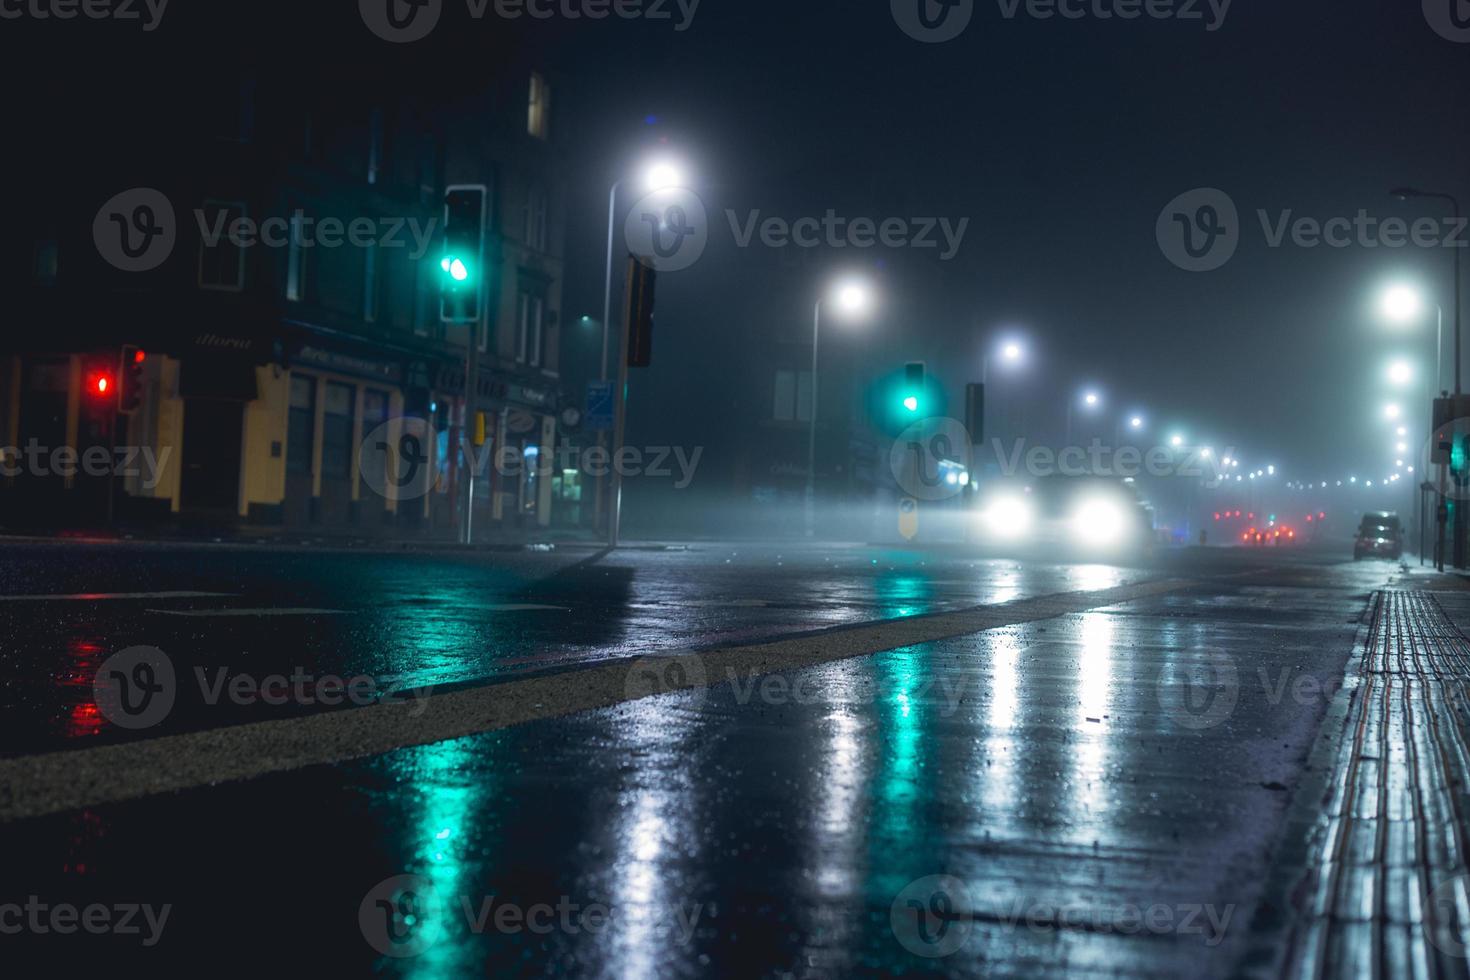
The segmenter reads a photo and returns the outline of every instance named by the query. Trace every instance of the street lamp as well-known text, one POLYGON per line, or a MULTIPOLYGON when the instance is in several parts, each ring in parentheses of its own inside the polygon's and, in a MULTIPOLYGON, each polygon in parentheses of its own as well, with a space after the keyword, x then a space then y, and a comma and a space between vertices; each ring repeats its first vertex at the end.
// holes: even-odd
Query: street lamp
MULTIPOLYGON (((1003 342, 998 349, 999 358, 1003 367, 1013 371, 1018 370, 1024 363, 1026 359, 1026 350, 1018 340, 1012 339, 1003 342)), ((981 384, 988 387, 991 358, 991 353, 987 352, 982 361, 981 384)), ((1007 431, 1010 427, 1009 411, 1004 411, 1000 413, 1005 420, 1007 431)), ((978 434, 971 433, 972 438, 978 434)))
POLYGON ((1413 378, 1413 369, 1411 364, 1405 360, 1399 359, 1389 363, 1386 373, 1390 382, 1398 386, 1407 385, 1413 378))
MULTIPOLYGON (((804 506, 805 536, 814 537, 815 491, 815 452, 818 411, 818 359, 820 328, 825 297, 820 295, 814 305, 811 377, 810 386, 811 394, 807 478, 804 506)), ((849 319, 859 318, 869 311, 873 303, 872 292, 865 282, 857 279, 847 279, 838 283, 831 289, 830 298, 840 314, 849 319)))
MULTIPOLYGON (((610 333, 617 195, 627 178, 623 177, 614 182, 609 190, 608 224, 603 315, 601 325, 601 347, 599 380, 605 384, 609 379, 610 333)), ((657 159, 649 162, 642 170, 642 184, 646 193, 683 186, 683 170, 669 159, 657 159)), ((620 480, 615 477, 615 486, 608 525, 609 545, 615 548, 618 539, 620 516, 620 480)), ((600 518, 603 513, 603 495, 604 477, 598 476, 595 509, 600 518)), ((624 393, 620 386, 614 393, 615 414, 621 412, 624 393)), ((599 448, 605 445, 606 433, 599 431, 598 437, 599 448)), ((614 445, 614 453, 620 447, 614 445)))
POLYGON ((1183 435, 1175 434, 1170 437, 1170 446, 1177 448, 1182 446, 1184 442, 1183 435))
MULTIPOLYGON (((627 178, 618 179, 612 186, 609 193, 609 209, 602 336, 601 367, 599 377, 604 382, 608 380, 609 341, 609 326, 611 315, 611 300, 614 260, 614 248, 617 194, 627 178)), ((646 193, 684 186, 683 169, 670 159, 658 159, 649 162, 642 171, 642 184, 646 193)))
POLYGON ((1402 411, 1400 407, 1397 403, 1389 403, 1384 406, 1383 412, 1386 418, 1393 420, 1400 418, 1402 411))
MULTIPOLYGON (((1082 392, 1078 400, 1087 412, 1095 412, 1102 402, 1101 396, 1096 390, 1087 389, 1082 392)), ((1066 442, 1069 446, 1073 440, 1073 426, 1074 404, 1070 399, 1067 404, 1066 427, 1066 442)))
MULTIPOLYGON (((1461 248, 1452 248, 1454 264, 1454 285, 1455 339, 1454 374, 1455 380, 1454 393, 1457 397, 1461 394, 1462 288, 1460 265, 1461 248)), ((1413 188, 1398 188, 1389 193, 1397 199, 1422 198, 1448 201, 1451 205, 1458 232, 1461 213, 1461 208, 1458 198, 1445 192, 1429 191, 1413 188)))

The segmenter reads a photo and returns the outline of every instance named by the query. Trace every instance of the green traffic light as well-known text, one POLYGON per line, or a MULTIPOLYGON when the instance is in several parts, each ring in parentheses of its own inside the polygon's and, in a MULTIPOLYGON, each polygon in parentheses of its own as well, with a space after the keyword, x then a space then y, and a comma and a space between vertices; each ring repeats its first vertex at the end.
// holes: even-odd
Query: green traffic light
POLYGON ((453 256, 445 256, 441 261, 441 269, 457 282, 465 282, 469 277, 468 268, 462 260, 453 256))
POLYGON ((919 406, 919 399, 915 396, 911 395, 904 398, 903 403, 904 408, 911 413, 917 413, 919 406))

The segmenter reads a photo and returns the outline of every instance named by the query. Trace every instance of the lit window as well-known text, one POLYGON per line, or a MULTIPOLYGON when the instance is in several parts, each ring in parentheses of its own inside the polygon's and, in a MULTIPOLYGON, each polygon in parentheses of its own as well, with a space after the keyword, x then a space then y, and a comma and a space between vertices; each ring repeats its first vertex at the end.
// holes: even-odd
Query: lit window
POLYGON ((543 140, 549 137, 550 90, 542 74, 533 72, 530 77, 529 93, 528 130, 529 134, 543 140))

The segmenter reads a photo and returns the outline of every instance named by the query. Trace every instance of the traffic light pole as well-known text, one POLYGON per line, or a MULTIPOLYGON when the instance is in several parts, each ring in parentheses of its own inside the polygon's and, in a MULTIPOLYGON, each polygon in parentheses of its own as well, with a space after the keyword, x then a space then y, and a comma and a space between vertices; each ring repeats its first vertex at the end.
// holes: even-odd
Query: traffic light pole
MULTIPOLYGON (((612 481, 610 506, 611 512, 608 524, 608 548, 618 548, 620 539, 621 499, 623 477, 622 468, 618 461, 625 438, 626 410, 628 375, 630 316, 629 304, 625 304, 625 312, 619 333, 618 378, 614 394, 614 419, 613 450, 611 459, 612 481)), ((630 259, 628 278, 628 296, 632 294, 633 263, 637 259, 630 259)))
POLYGON ((465 406, 460 435, 461 453, 466 465, 466 501, 461 527, 460 544, 467 545, 473 544, 473 509, 475 505, 475 477, 476 461, 481 454, 467 452, 471 440, 469 435, 475 422, 478 410, 479 343, 486 321, 484 286, 485 277, 481 275, 481 299, 478 320, 468 325, 470 333, 467 345, 465 377, 466 381, 465 406))

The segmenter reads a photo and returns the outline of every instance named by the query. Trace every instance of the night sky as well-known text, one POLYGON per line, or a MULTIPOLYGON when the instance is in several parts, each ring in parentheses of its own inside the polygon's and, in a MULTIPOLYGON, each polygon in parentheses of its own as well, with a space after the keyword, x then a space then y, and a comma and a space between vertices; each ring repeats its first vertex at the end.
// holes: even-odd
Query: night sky
POLYGON ((6 84, 32 101, 14 114, 20 131, 55 123, 55 106, 91 91, 101 112, 158 98, 158 79, 233 58, 339 85, 471 84, 509 49, 538 52, 566 81, 557 121, 570 129, 571 192, 564 299, 568 356, 576 356, 575 317, 600 314, 607 185, 662 139, 684 157, 711 214, 711 249, 696 266, 661 281, 654 367, 634 376, 630 441, 651 444, 695 438, 742 400, 726 360, 784 330, 795 340, 809 330, 811 301, 836 272, 878 268, 885 302, 875 323, 828 334, 832 346, 860 345, 876 373, 924 358, 957 398, 965 381, 977 380, 986 338, 1012 326, 1029 340, 1032 414, 1060 429, 1061 400, 1085 382, 1098 385, 1115 411, 1145 410, 1157 430, 1167 425, 1302 479, 1387 466, 1383 368, 1390 354, 1429 356, 1434 325, 1395 335, 1376 322, 1372 296, 1382 283, 1407 275, 1440 292, 1450 289, 1449 250, 1268 247, 1256 211, 1318 218, 1441 214, 1438 202, 1394 202, 1386 191, 1405 184, 1470 194, 1470 138, 1465 127, 1470 47, 1437 36, 1416 4, 1367 0, 1282 4, 1238 0, 1216 32, 1203 22, 1004 19, 996 2, 978 3, 968 31, 948 44, 919 44, 899 30, 886 3, 703 1, 686 32, 670 21, 473 22, 452 2, 436 35, 413 46, 388 46, 367 34, 350 3, 341 11, 272 4, 186 6, 178 0, 164 29, 120 43, 100 31, 0 21, 12 54, 6 84), (842 216, 970 219, 958 257, 944 263, 935 250, 736 249, 724 212, 820 217, 829 207, 842 216), (1236 257, 1219 271, 1192 275, 1169 264, 1155 242, 1155 219, 1175 195, 1209 185, 1229 192, 1241 212, 1243 237, 1236 257), (671 413, 653 407, 675 398, 703 397, 711 411, 671 413), (64 51, 86 52, 87 74, 63 66, 64 51))

